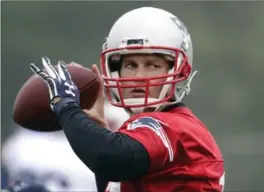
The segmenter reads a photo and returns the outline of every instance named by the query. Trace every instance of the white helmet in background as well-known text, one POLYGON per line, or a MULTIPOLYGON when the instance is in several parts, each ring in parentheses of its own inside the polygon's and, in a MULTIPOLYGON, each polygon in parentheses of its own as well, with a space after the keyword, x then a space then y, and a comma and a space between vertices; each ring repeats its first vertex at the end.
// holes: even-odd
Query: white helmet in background
POLYGON ((16 130, 8 139, 4 144, 2 148, 2 163, 6 168, 11 182, 17 180, 42 184, 44 186, 51 192, 56 192, 60 191, 62 192, 97 191, 96 183, 94 174, 76 155, 71 148, 63 131, 51 132, 39 132, 17 127, 16 130))
POLYGON ((101 54, 101 63, 102 73, 106 89, 107 97, 110 103, 115 106, 128 109, 133 113, 142 112, 144 108, 149 107, 155 108, 155 111, 160 110, 164 107, 181 101, 183 97, 189 93, 190 89, 190 83, 193 77, 192 72, 193 52, 191 38, 187 29, 181 21, 174 15, 164 10, 151 7, 142 7, 128 12, 121 16, 113 25, 103 46, 103 50, 101 54), (174 63, 172 67, 166 75, 153 77, 139 78, 120 78, 119 73, 121 67, 120 62, 124 54, 141 54, 152 54, 156 53, 160 54, 164 54, 164 58, 174 63), (158 98, 132 98, 124 99, 122 93, 122 89, 127 88, 142 87, 146 89, 146 94, 148 94, 149 87, 159 85, 163 87, 158 98), (122 85, 122 82, 127 81, 134 81, 145 81, 145 85, 122 85), (161 79, 167 78, 166 82, 153 83, 149 80, 161 79))

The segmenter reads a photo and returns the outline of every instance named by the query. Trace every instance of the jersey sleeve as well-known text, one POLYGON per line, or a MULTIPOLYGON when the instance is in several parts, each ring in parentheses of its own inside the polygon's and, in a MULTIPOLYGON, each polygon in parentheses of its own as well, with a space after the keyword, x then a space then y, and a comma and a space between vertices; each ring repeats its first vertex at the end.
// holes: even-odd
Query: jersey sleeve
POLYGON ((152 172, 158 169, 162 166, 169 162, 173 161, 174 155, 174 150, 173 150, 171 142, 165 130, 166 126, 166 124, 157 119, 151 117, 147 117, 145 116, 136 119, 130 123, 127 124, 126 129, 122 129, 118 131, 121 132, 129 136, 138 141, 144 146, 147 151, 149 155, 151 164, 151 168, 150 171, 152 172))

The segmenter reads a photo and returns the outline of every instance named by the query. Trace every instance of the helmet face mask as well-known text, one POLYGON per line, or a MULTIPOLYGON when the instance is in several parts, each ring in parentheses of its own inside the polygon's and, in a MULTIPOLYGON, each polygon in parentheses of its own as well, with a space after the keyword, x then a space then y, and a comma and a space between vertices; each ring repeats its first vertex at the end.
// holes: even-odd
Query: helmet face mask
MULTIPOLYGON (((107 50, 101 54, 102 73, 105 85, 108 100, 112 105, 125 108, 146 107, 159 104, 164 102, 168 102, 169 100, 173 99, 176 83, 187 79, 191 71, 191 67, 188 62, 188 58, 182 50, 172 50, 171 48, 163 47, 146 47, 132 46, 130 47, 126 47, 126 51, 138 49, 144 50, 145 49, 151 49, 155 54, 156 50, 165 50, 174 51, 175 55, 174 64, 172 68, 168 73, 163 75, 150 77, 120 77, 119 71, 110 71, 109 62, 106 55, 109 54, 108 57, 110 57, 111 53, 115 53, 117 51, 122 51, 122 49, 114 50, 107 50), (126 88, 142 88, 146 89, 144 98, 136 99, 140 102, 137 103, 129 102, 129 100, 124 98, 122 90, 126 88), (165 97, 159 98, 148 98, 150 88, 154 86, 165 86, 167 84, 168 90, 165 97), (132 82, 135 81, 143 81, 146 83, 138 84, 129 84, 124 82, 132 82), (154 80, 160 80, 163 79, 167 79, 166 81, 158 82, 151 82, 154 80), (182 58, 180 63, 176 62, 180 59, 178 58, 182 58)), ((132 99, 131 101, 136 100, 132 99)), ((119 66, 120 69, 120 63, 119 66)))
POLYGON ((187 30, 183 31, 183 28, 178 27, 172 19, 173 15, 160 9, 150 8, 138 8, 140 9, 133 10, 120 17, 113 26, 110 32, 106 42, 103 46, 103 50, 101 54, 101 67, 107 98, 112 105, 129 109, 134 113, 142 112, 144 108, 151 107, 155 110, 158 110, 164 106, 180 101, 186 92, 183 87, 179 87, 183 91, 179 98, 177 94, 177 84, 180 82, 187 82, 192 70, 192 66, 190 62, 192 55, 192 47, 190 39, 184 34, 187 30), (164 58, 172 58, 170 62, 174 63, 168 73, 156 76, 132 77, 120 77, 121 61, 112 62, 112 58, 122 58, 123 56, 130 54, 160 54, 164 55, 164 58), (145 90, 145 95, 140 98, 128 98, 124 96, 124 90, 129 88, 139 88, 145 90), (162 87, 158 97, 154 98, 150 97, 150 91, 152 87, 162 87), (157 29, 161 29, 162 25, 166 28, 163 35, 159 34, 157 29), (150 19, 142 16, 147 14, 157 18, 150 19), (127 29, 128 22, 136 25, 131 28, 127 29), (141 20, 144 18, 141 23, 135 23, 139 19, 141 20), (132 83, 136 81, 144 82, 139 84, 132 83), (152 26, 145 26, 150 24, 152 21, 152 26))

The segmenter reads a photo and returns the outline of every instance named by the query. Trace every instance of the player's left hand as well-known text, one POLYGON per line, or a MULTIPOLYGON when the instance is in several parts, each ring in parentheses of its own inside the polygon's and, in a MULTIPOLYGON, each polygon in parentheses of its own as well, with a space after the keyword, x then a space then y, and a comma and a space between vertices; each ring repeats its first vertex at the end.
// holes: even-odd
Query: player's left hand
POLYGON ((80 94, 79 90, 76 85, 72 82, 71 76, 67 69, 66 64, 64 61, 59 61, 58 66, 58 71, 52 66, 49 58, 47 57, 42 57, 42 62, 44 67, 47 72, 44 72, 36 66, 36 65, 32 63, 30 64, 30 68, 34 73, 38 75, 47 83, 49 90, 50 100, 50 104, 51 108, 55 113, 59 113, 60 109, 64 106, 69 103, 77 103, 79 106, 80 100, 80 94))
POLYGON ((102 77, 98 68, 96 64, 92 65, 92 71, 98 75, 100 83, 99 92, 98 97, 95 103, 92 108, 93 109, 88 110, 84 109, 84 111, 87 115, 101 126, 105 128, 108 128, 106 120, 105 121, 104 108, 105 97, 104 92, 104 85, 102 77))

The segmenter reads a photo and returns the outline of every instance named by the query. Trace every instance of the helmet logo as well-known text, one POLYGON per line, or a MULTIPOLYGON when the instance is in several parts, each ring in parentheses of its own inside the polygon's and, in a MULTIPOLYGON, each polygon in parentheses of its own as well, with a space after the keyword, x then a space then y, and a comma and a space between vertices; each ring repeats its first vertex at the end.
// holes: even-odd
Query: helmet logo
POLYGON ((176 17, 171 17, 171 19, 177 26, 182 32, 183 40, 181 47, 185 52, 187 52, 189 48, 189 46, 188 42, 190 38, 190 35, 185 25, 176 17))
POLYGON ((127 46, 132 45, 144 45, 144 40, 142 39, 128 39, 127 42, 127 46))

